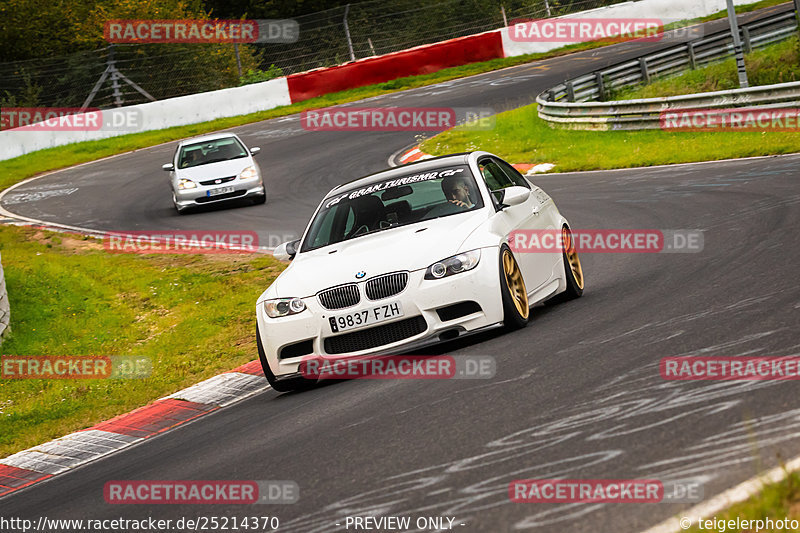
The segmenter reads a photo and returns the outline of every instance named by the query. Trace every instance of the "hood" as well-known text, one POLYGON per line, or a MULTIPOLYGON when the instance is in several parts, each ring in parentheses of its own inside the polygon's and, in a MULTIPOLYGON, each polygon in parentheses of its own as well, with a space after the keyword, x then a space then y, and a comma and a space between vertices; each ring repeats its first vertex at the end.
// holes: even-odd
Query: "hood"
POLYGON ((195 181, 203 181, 225 177, 236 176, 243 170, 249 166, 255 165, 250 157, 240 158, 176 170, 176 177, 179 179, 189 179, 195 181))
POLYGON ((426 268, 433 263, 463 251, 460 246, 474 230, 487 220, 486 209, 474 212, 448 216, 387 230, 353 239, 312 251, 298 254, 287 269, 279 276, 265 294, 269 297, 307 297, 332 286, 366 280, 375 276, 396 271, 412 271, 426 268), (360 281, 354 276, 362 270, 367 273, 360 281))

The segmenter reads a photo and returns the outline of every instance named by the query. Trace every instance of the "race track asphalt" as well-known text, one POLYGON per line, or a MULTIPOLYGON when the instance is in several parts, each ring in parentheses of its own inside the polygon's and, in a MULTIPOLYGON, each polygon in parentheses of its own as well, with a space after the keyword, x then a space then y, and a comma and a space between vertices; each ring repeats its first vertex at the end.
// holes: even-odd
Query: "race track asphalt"
MULTIPOLYGON (((795 278, 800 252, 800 191, 797 186, 800 155, 619 171, 544 175, 534 180, 553 197, 574 228, 698 229, 704 231, 704 250, 691 254, 583 254, 588 289, 580 300, 534 310, 528 328, 512 333, 497 331, 441 345, 434 352, 455 355, 493 355, 497 360, 497 376, 488 380, 365 380, 340 382, 301 393, 280 395, 271 390, 132 448, 0 500, 0 515, 27 518, 147 518, 279 516, 282 531, 343 531, 345 515, 455 516, 457 532, 515 531, 610 533, 642 531, 693 504, 541 504, 509 502, 507 485, 514 479, 562 477, 592 479, 701 479, 708 498, 800 452, 800 397, 792 381, 666 382, 659 377, 658 362, 664 356, 798 355, 800 292, 795 278), (102 498, 105 481, 127 479, 203 479, 295 480, 300 488, 300 501, 292 505, 253 506, 107 505, 102 498)), ((7 196, 2 206, 14 213, 60 223, 105 230, 224 229, 257 230, 263 240, 299 233, 323 194, 336 184, 384 168, 389 155, 414 142, 413 133, 317 133, 302 131, 296 116, 234 128, 249 144, 263 147, 260 162, 271 191, 267 205, 212 210, 179 217, 173 212, 161 163, 168 160, 174 145, 147 149, 49 176, 13 192, 27 197, 7 196)), ((378 105, 512 108, 530 102, 541 91, 567 78, 661 45, 628 43, 372 99, 378 105)))

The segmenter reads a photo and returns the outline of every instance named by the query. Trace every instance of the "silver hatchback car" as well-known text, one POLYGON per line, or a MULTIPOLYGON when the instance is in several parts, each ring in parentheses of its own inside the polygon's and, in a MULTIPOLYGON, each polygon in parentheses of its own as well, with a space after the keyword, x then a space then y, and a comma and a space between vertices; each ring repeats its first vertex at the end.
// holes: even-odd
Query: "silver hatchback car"
POLYGON ((163 165, 162 169, 169 172, 174 206, 179 213, 183 213, 187 208, 243 198, 252 198, 254 202, 263 204, 266 200, 266 193, 259 166, 252 157, 260 152, 259 148, 248 149, 237 135, 228 133, 210 135, 184 140, 179 143, 173 158, 173 162, 163 165))

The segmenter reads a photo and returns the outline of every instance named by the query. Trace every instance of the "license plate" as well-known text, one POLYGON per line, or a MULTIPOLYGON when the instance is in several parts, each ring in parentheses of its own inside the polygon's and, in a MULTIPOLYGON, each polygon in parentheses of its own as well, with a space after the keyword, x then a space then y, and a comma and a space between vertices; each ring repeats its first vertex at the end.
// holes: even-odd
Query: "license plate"
POLYGON ((222 187, 208 190, 207 192, 207 196, 214 196, 234 192, 234 187, 232 186, 225 186, 227 187, 222 187))
POLYGON ((372 308, 343 315, 329 317, 329 322, 332 333, 336 333, 356 328, 367 325, 378 323, 398 317, 403 316, 403 311, 400 302, 395 302, 377 306, 372 308))

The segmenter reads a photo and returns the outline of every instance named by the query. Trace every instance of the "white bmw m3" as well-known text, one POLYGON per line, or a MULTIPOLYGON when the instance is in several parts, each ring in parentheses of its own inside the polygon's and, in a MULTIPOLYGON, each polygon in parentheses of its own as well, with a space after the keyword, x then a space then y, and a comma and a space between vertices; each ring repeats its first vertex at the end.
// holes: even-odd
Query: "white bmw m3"
POLYGON ((574 298, 582 295, 584 284, 582 268, 571 240, 569 225, 550 197, 506 162, 488 152, 474 152, 429 159, 378 173, 334 188, 320 204, 300 240, 282 244, 274 252, 275 257, 292 262, 257 300, 257 346, 265 375, 275 391, 291 391, 310 384, 299 371, 300 362, 311 356, 339 357, 406 353, 419 347, 503 325, 511 329, 526 326, 530 307, 545 300, 574 298), (514 232, 529 230, 561 232, 565 246, 545 253, 513 253, 508 243, 514 232))

